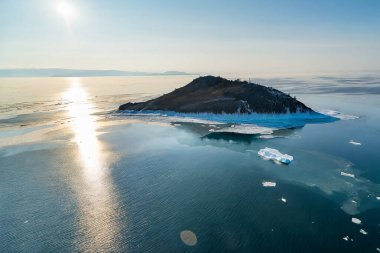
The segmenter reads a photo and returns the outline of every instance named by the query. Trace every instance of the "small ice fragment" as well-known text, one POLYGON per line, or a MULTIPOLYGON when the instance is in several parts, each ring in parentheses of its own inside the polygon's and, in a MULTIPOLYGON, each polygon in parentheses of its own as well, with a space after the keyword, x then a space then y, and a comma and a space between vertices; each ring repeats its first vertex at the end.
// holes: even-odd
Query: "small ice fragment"
POLYGON ((276 185, 276 183, 274 182, 265 181, 263 182, 262 183, 263 187, 275 187, 276 185))
POLYGON ((378 200, 380 200, 380 196, 375 198, 378 200))
POLYGON ((354 241, 354 239, 352 238, 349 240, 354 241))
POLYGON ((352 218, 352 222, 356 224, 361 224, 361 220, 356 218, 352 218))
POLYGON ((376 248, 377 251, 380 252, 380 248, 376 248))
POLYGON ((343 236, 343 240, 349 241, 347 240, 349 240, 349 236, 345 236, 344 238, 343 236))
POLYGON ((367 235, 369 233, 365 231, 366 230, 360 229, 360 233, 364 234, 362 235, 367 235))
POLYGON ((360 142, 356 142, 352 140, 350 140, 349 143, 353 145, 362 145, 360 142))
POLYGON ((215 130, 213 129, 209 129, 209 132, 215 132, 215 130))
POLYGON ((353 174, 343 172, 339 173, 343 176, 355 178, 355 175, 353 174))
POLYGON ((352 200, 351 201, 356 204, 357 202, 358 201, 352 200))
POLYGON ((282 202, 286 203, 288 201, 286 199, 282 197, 281 200, 282 202))
POLYGON ((258 155, 264 158, 269 159, 280 162, 286 164, 288 164, 293 161, 293 156, 292 156, 285 154, 280 153, 278 150, 265 147, 267 148, 261 149, 259 150, 258 155))
POLYGON ((24 222, 24 223, 28 223, 28 220, 27 220, 25 221, 24 222))

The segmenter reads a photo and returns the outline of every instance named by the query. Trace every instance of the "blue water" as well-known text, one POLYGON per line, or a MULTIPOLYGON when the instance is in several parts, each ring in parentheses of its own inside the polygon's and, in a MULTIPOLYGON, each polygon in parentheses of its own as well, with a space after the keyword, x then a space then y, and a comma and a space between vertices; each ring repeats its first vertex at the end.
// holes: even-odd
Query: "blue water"
MULTIPOLYGON (((303 102, 316 110, 333 109, 359 118, 316 124, 307 124, 299 128, 274 130, 271 134, 248 135, 211 131, 221 129, 227 125, 176 121, 163 117, 140 117, 115 114, 114 109, 123 102, 144 100, 169 91, 189 81, 190 77, 174 78, 165 77, 145 78, 90 78, 0 79, 0 252, 376 252, 380 245, 380 193, 380 177, 378 151, 380 140, 380 96, 369 92, 342 92, 338 89, 320 92, 326 78, 317 83, 312 78, 307 89, 285 85, 286 80, 279 82, 284 90, 290 89, 303 102), (291 165, 281 165, 259 158, 256 151, 265 147, 275 148, 295 157, 291 165), (192 246, 179 235, 184 231, 192 231, 198 241, 192 246), (276 182, 276 187, 263 187, 263 181, 276 182), (353 217, 361 219, 362 225, 351 223, 353 217), (341 176, 341 172, 354 174, 355 178, 341 176), (46 92, 35 96, 37 87, 46 92), (358 145, 349 144, 351 140, 362 144, 358 145), (369 234, 359 233, 360 228, 369 234), (348 242, 342 239, 349 235, 348 242)), ((337 80, 333 85, 340 87, 337 80)))

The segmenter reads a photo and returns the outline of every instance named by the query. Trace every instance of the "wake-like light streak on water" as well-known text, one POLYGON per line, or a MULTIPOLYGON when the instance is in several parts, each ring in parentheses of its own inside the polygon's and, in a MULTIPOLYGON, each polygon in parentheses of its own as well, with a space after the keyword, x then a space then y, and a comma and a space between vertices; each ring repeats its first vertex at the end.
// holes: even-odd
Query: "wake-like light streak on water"
POLYGON ((83 172, 83 178, 80 179, 81 184, 76 188, 80 210, 80 223, 78 231, 81 250, 94 252, 104 249, 118 248, 117 237, 119 234, 119 228, 116 219, 118 216, 117 209, 117 202, 112 187, 112 182, 108 174, 107 161, 107 153, 104 147, 97 137, 97 128, 96 117, 92 115, 93 111, 93 107, 86 91, 82 86, 79 79, 69 78, 70 88, 64 93, 63 97, 66 102, 69 102, 68 113, 72 120, 71 128, 75 136, 74 140, 78 147, 79 156, 82 164, 83 172))

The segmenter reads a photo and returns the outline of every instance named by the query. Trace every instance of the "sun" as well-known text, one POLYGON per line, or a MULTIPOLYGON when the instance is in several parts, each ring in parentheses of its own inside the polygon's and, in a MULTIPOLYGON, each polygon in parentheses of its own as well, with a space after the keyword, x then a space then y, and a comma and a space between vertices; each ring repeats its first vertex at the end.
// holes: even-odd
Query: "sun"
POLYGON ((66 1, 58 2, 56 8, 59 14, 64 18, 66 22, 70 22, 74 20, 77 16, 77 12, 74 6, 70 3, 66 1))

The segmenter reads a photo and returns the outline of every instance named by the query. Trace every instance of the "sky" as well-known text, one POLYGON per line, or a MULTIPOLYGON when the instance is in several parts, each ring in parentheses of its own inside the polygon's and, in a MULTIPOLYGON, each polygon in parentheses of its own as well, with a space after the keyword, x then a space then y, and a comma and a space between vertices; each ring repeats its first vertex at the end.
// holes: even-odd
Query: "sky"
POLYGON ((148 0, 112 0, 0 0, 0 68, 69 68, 92 69, 113 69, 156 72, 160 71, 175 70, 198 73, 225 74, 282 73, 297 74, 308 73, 359 72, 365 71, 380 72, 380 0, 276 0, 253 0, 249 1, 239 0, 164 0, 160 1, 148 0))

